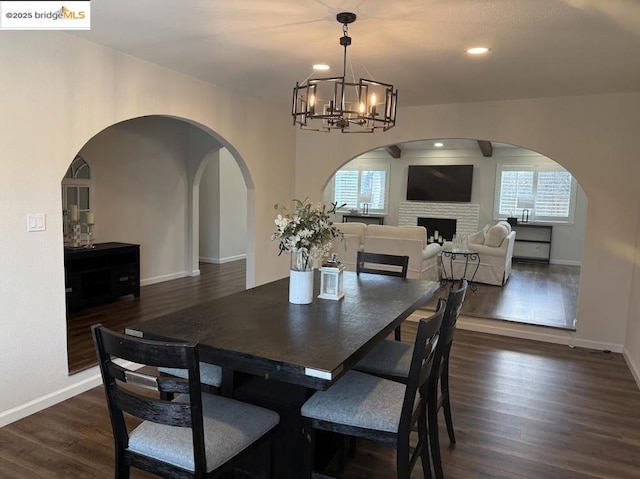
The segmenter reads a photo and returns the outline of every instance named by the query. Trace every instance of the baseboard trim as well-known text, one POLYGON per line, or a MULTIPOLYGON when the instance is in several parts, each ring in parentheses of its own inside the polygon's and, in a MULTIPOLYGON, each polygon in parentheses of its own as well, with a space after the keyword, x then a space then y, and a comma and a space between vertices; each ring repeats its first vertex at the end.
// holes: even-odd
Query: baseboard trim
POLYGON ((240 260, 246 259, 247 255, 245 254, 239 254, 241 255, 236 255, 228 257, 222 258, 199 257, 199 261, 205 263, 218 264, 222 264, 240 260))
MULTIPOLYGON (((78 380, 74 383, 11 409, 4 411, 0 413, 0 428, 38 412, 89 390, 102 384, 102 378, 98 366, 96 366, 76 374, 72 377, 78 377, 78 380)), ((118 363, 125 367, 132 369, 138 369, 141 365, 130 362, 119 361, 118 363)))
POLYGON ((177 279, 189 276, 193 276, 193 274, 186 271, 181 271, 183 272, 173 273, 166 275, 143 279, 139 282, 141 286, 145 286, 159 283, 175 279, 177 279))
POLYGON ((550 259, 550 264, 562 265, 573 266, 581 266, 581 261, 560 260, 558 259, 550 259))
POLYGON ((623 351, 623 356, 639 389, 640 389, 640 366, 632 359, 631 355, 625 347, 623 351))
MULTIPOLYGON (((457 323, 457 327, 461 329, 504 336, 545 342, 602 351, 607 350, 618 353, 622 353, 624 347, 619 344, 587 340, 576 338, 574 331, 550 328, 541 326, 521 324, 500 320, 479 318, 461 315, 457 323)), ((414 315, 415 319, 420 316, 414 315)))

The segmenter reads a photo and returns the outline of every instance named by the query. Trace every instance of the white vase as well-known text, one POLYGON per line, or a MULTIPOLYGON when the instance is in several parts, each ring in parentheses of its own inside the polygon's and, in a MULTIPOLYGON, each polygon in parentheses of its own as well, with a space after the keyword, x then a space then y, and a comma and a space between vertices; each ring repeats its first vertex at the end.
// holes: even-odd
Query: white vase
POLYGON ((308 304, 312 302, 313 296, 313 264, 309 252, 305 247, 300 249, 295 249, 291 251, 290 283, 289 290, 289 302, 296 304, 308 304))
POLYGON ((314 279, 313 270, 297 271, 291 270, 290 273, 289 298, 289 303, 300 304, 311 304, 313 297, 313 281, 314 279))

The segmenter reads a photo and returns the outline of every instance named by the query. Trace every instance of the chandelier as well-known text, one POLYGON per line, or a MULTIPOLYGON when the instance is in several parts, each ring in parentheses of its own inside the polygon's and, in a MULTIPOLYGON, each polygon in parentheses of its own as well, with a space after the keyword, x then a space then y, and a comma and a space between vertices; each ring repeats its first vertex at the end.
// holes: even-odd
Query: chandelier
POLYGON ((343 35, 339 40, 344 49, 342 77, 307 79, 301 83, 296 82, 293 93, 292 115, 295 125, 300 125, 301 129, 326 132, 333 130, 340 130, 344 133, 371 133, 378 129, 385 131, 395 126, 397 93, 393 85, 361 78, 356 82, 352 71, 352 82, 346 80, 347 56, 347 48, 351 43, 351 39, 348 35, 348 25, 356 21, 356 14, 348 12, 338 13, 336 20, 343 25, 343 35))

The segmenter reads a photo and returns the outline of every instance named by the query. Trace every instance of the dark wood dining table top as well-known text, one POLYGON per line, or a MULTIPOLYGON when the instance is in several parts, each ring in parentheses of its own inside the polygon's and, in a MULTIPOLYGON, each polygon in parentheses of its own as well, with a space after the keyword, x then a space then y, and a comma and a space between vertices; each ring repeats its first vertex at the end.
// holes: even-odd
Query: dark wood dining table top
POLYGON ((131 326, 125 331, 129 334, 150 339, 183 341, 197 343, 201 360, 236 370, 280 380, 316 389, 325 389, 350 368, 376 344, 388 335, 420 306, 430 299, 439 286, 438 282, 368 274, 344 273, 344 298, 339 301, 318 298, 320 278, 316 270, 313 303, 306 305, 291 304, 288 300, 289 279, 285 278, 218 299, 198 304, 188 308, 131 326))

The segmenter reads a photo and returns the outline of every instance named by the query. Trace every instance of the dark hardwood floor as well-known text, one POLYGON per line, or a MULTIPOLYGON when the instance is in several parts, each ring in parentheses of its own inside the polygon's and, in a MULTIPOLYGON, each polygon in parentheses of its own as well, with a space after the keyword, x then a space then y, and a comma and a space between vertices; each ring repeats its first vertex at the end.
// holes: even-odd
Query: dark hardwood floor
MULTIPOLYGON (((242 260, 223 264, 200 264, 201 276, 188 277, 142 287, 140 300, 127 295, 112 303, 73 312, 67 316, 69 374, 94 366, 96 362, 89 329, 92 324, 101 323, 112 329, 123 330, 128 325, 179 310, 202 301, 228 295, 245 289, 246 262, 242 260)), ((573 323, 576 313, 580 268, 575 266, 546 265, 514 263, 512 275, 504 287, 478 284, 478 291, 468 291, 463 308, 463 315, 474 316, 569 329, 574 329, 573 323)), ((434 297, 445 296, 446 291, 444 286, 434 297)), ((435 298, 425 306, 433 309, 435 298)))
MULTIPOLYGON (((563 346, 460 330, 456 332, 451 359, 451 386, 453 417, 457 440, 456 447, 449 447, 446 432, 441 424, 444 471, 447 479, 605 479, 638 479, 640 471, 640 393, 621 355, 587 351, 563 346)), ((54 478, 101 479, 113 478, 113 441, 102 388, 98 387, 64 402, 0 429, 0 479, 50 479, 54 478)), ((358 444, 357 452, 344 474, 345 478, 389 479, 395 476, 393 451, 363 441, 358 444)), ((407 322, 403 328, 403 340, 412 341, 416 323, 407 322)), ((131 479, 156 477, 135 470, 131 479)), ((419 463, 411 477, 415 479, 423 478, 419 463)), ((275 457, 276 461, 286 461, 287 457, 275 457)))
MULTIPOLYGON (((513 263, 511 276, 503 287, 477 283, 477 291, 468 290, 462 310, 464 315, 558 328, 571 330, 575 329, 574 322, 576 315, 580 274, 580 266, 526 263, 513 263)), ((435 296, 435 298, 446 295, 446 290, 444 286, 435 296)), ((435 309, 436 299, 427 304, 427 309, 435 309)))
POLYGON ((113 330, 122 331, 128 325, 170 313, 204 301, 221 297, 246 289, 246 260, 241 260, 222 264, 200 263, 201 276, 187 277, 142 287, 140 299, 136 299, 132 296, 125 296, 114 302, 85 309, 70 313, 67 318, 68 356, 69 370, 71 374, 93 366, 97 364, 89 328, 94 324, 100 323, 113 330))

